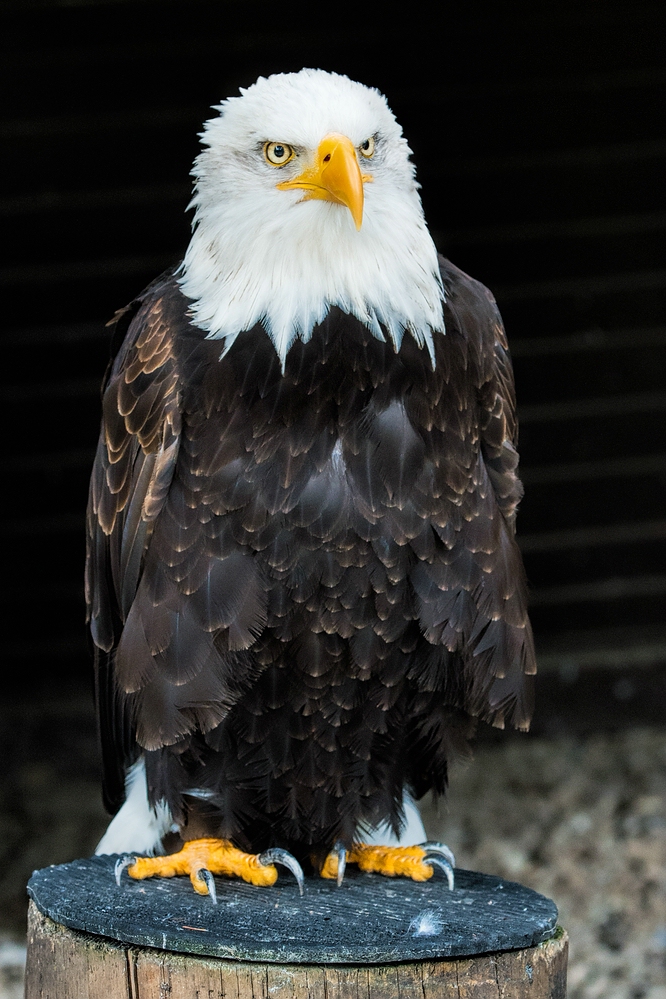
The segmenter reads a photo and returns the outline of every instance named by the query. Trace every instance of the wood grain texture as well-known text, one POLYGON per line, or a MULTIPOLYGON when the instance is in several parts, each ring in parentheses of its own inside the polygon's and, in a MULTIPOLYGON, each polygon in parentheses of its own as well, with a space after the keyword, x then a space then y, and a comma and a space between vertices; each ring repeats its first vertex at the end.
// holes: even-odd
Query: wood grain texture
POLYGON ((555 938, 531 948, 464 959, 415 962, 387 965, 341 966, 286 965, 239 962, 132 947, 65 928, 46 917, 30 903, 25 999, 236 999, 418 999, 566 999, 567 934, 562 931, 555 938))
POLYGON ((403 878, 388 878, 348 868, 342 892, 333 882, 317 877, 307 878, 306 896, 301 898, 294 878, 282 878, 266 893, 237 879, 217 878, 217 907, 193 893, 188 878, 133 880, 126 876, 116 886, 113 856, 96 856, 35 871, 28 884, 28 894, 40 911, 59 924, 98 937, 114 939, 124 945, 251 963, 289 965, 378 965, 448 959, 533 947, 555 935, 558 910, 552 901, 522 885, 482 873, 456 868, 454 891, 441 876, 419 884, 403 878), (428 928, 421 924, 425 916, 432 922, 428 928))

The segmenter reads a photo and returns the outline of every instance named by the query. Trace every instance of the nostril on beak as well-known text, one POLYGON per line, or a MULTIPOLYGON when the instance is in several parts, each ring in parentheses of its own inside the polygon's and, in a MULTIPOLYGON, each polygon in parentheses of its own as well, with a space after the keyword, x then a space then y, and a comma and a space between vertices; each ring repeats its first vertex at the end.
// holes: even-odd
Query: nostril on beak
POLYGON ((329 162, 331 158, 331 154, 329 153, 324 157, 323 162, 329 162))

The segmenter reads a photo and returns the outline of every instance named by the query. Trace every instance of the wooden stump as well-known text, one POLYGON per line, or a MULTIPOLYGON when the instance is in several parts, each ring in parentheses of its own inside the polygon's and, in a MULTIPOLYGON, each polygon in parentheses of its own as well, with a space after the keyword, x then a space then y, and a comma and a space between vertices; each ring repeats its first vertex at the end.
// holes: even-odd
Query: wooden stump
POLYGON ((358 997, 377 999, 510 999, 566 999, 567 936, 563 931, 550 940, 531 948, 468 958, 412 962, 389 965, 305 965, 240 962, 133 947, 65 928, 40 913, 31 901, 29 917, 26 999, 200 999, 350 999, 358 997))
POLYGON ((217 879, 219 906, 193 893, 186 879, 114 883, 111 858, 94 858, 36 872, 31 881, 25 999, 291 999, 389 999, 564 999, 566 990, 567 936, 557 925, 554 903, 519 885, 471 872, 457 871, 455 892, 449 892, 443 879, 422 884, 351 872, 341 889, 318 878, 308 879, 305 897, 300 899, 294 882, 285 877, 272 889, 256 889, 236 881, 217 879))

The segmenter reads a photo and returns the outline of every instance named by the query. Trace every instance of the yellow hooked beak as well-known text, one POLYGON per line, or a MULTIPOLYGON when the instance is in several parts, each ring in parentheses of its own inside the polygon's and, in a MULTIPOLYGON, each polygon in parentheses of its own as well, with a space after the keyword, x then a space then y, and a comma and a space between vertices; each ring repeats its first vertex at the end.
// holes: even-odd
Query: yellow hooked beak
POLYGON ((305 191, 302 201, 314 199, 330 201, 345 206, 350 210, 356 229, 360 230, 362 224, 364 197, 363 183, 373 181, 372 175, 362 174, 360 169, 356 151, 350 139, 341 134, 331 133, 322 140, 318 148, 313 165, 305 169, 298 177, 278 184, 277 189, 282 190, 301 189, 305 191))

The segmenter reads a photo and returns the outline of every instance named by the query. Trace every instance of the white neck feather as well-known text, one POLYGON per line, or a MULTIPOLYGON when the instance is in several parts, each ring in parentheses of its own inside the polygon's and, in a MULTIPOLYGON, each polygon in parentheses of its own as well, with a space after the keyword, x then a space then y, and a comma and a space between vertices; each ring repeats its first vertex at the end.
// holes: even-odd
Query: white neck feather
MULTIPOLYGON (((395 156, 377 164, 373 182, 365 184, 365 207, 361 231, 356 231, 350 212, 344 206, 316 200, 302 202, 298 191, 278 191, 275 171, 264 181, 265 164, 256 162, 256 141, 240 148, 240 139, 233 146, 235 117, 240 131, 244 107, 260 84, 222 106, 225 113, 207 124, 204 140, 208 145, 195 162, 195 229, 182 265, 180 282, 183 293, 192 300, 192 320, 212 338, 225 340, 225 353, 239 333, 261 323, 273 342, 283 366, 290 347, 297 338, 306 341, 333 305, 358 318, 379 340, 388 337, 397 351, 406 331, 434 358, 433 332, 444 332, 443 293, 435 248, 425 223, 407 145, 381 95, 345 80, 350 87, 358 87, 391 117, 386 127, 395 156)), ((267 138, 288 141, 287 124, 274 124, 267 138)), ((325 85, 330 87, 331 74, 321 74, 325 85)))

